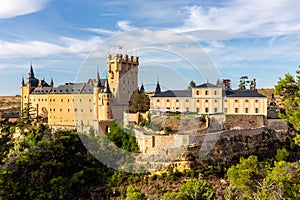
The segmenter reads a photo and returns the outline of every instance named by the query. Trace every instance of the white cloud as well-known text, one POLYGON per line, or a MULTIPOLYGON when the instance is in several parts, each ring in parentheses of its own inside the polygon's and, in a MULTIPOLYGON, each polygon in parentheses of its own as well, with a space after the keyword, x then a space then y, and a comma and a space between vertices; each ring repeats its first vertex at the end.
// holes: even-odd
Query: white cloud
POLYGON ((106 29, 98 28, 83 28, 85 29, 80 29, 78 30, 83 30, 93 32, 98 34, 109 35, 113 35, 121 32, 117 31, 114 31, 106 29))
POLYGON ((10 18, 22 15, 24 15, 36 12, 44 8, 44 7, 48 1, 49 0, 1 0, 0 13, 0 18, 10 18))
POLYGON ((17 41, 13 42, 1 41, 0 39, 0 58, 4 59, 11 58, 33 58, 44 57, 52 55, 76 54, 76 55, 81 57, 86 55, 90 52, 102 42, 102 39, 98 37, 93 37, 85 41, 77 39, 65 37, 61 37, 60 40, 61 45, 49 43, 41 41, 27 41, 23 42, 17 41))
POLYGON ((185 8, 187 18, 184 22, 183 26, 177 28, 177 31, 184 32, 193 32, 195 37, 197 36, 197 31, 212 31, 210 37, 215 36, 216 40, 225 38, 218 33, 223 32, 229 36, 229 38, 236 38, 236 36, 243 37, 262 37, 289 34, 300 34, 300 23, 299 25, 300 17, 300 4, 298 0, 264 0, 266 1, 256 0, 251 1, 245 0, 236 0, 226 4, 221 7, 212 7, 190 6, 185 8))
POLYGON ((129 21, 125 20, 121 20, 117 22, 117 26, 122 30, 125 31, 129 31, 135 29, 135 27, 131 26, 129 21))

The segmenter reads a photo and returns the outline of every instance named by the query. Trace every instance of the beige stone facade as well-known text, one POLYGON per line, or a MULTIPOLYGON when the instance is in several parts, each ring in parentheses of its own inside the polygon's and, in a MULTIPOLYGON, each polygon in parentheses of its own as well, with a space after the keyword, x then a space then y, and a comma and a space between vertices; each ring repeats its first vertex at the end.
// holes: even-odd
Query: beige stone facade
POLYGON ((155 95, 150 97, 150 108, 152 113, 165 112, 191 112, 199 114, 214 114, 223 113, 227 114, 254 115, 267 115, 267 98, 253 90, 224 90, 220 87, 209 83, 206 83, 193 88, 190 90, 170 90, 163 92, 156 93, 155 95))
POLYGON ((96 129, 98 133, 103 133, 107 131, 109 125, 115 120, 123 120, 123 112, 129 110, 129 102, 131 97, 138 89, 138 68, 139 62, 137 57, 116 54, 112 57, 110 54, 107 58, 107 63, 108 75, 106 79, 100 79, 98 73, 96 79, 91 79, 85 83, 68 83, 54 87, 53 81, 49 84, 44 81, 35 78, 32 65, 26 83, 22 79, 21 94, 21 111, 30 105, 31 111, 35 116, 40 118, 54 128, 63 128, 74 129, 80 127, 84 130, 91 128, 96 129))

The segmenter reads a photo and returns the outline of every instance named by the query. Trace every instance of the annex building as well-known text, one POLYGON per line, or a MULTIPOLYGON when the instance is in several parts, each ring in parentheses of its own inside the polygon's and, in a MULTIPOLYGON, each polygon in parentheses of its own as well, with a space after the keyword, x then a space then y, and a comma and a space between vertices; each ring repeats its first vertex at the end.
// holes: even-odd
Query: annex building
POLYGON ((63 85, 55 86, 53 80, 49 84, 44 80, 37 79, 34 74, 33 67, 31 66, 26 82, 22 78, 21 89, 21 109, 22 111, 30 106, 32 111, 35 116, 40 118, 54 129, 68 129, 81 128, 87 130, 92 127, 99 133, 105 133, 108 129, 109 125, 115 120, 123 120, 123 113, 129 109, 131 96, 138 90, 138 69, 139 61, 138 57, 118 54, 112 56, 108 54, 106 63, 107 65, 107 77, 101 80, 98 71, 95 79, 91 79, 84 83, 67 83, 63 85))
POLYGON ((193 112, 199 114, 218 114, 222 113, 226 114, 255 115, 262 115, 267 116, 267 98, 254 90, 233 90, 229 89, 209 83, 205 83, 192 88, 191 90, 169 90, 162 92, 158 81, 156 88, 155 93, 150 99, 150 104, 151 112, 157 113, 162 112, 193 112))

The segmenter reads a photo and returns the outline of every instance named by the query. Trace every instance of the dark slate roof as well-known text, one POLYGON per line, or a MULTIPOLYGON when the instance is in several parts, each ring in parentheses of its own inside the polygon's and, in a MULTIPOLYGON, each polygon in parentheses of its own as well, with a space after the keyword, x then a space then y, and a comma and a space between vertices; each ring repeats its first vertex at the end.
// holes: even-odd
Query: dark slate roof
POLYGON ((39 80, 35 78, 29 78, 28 77, 27 82, 29 82, 32 87, 37 87, 39 83, 39 80))
POLYGON ((252 90, 224 90, 223 92, 223 96, 230 97, 261 97, 265 98, 267 97, 261 94, 256 91, 252 90))
POLYGON ((84 94, 92 94, 93 92, 93 85, 85 83, 69 83, 65 85, 59 85, 58 87, 54 87, 51 91, 50 94, 84 94))
MULTIPOLYGON (((53 88, 51 87, 47 84, 46 86, 42 87, 38 87, 34 88, 31 92, 31 94, 48 94, 46 93, 53 94, 93 94, 94 91, 93 90, 94 86, 93 81, 89 81, 88 83, 67 83, 64 85, 60 85, 58 86, 53 88)), ((106 81, 106 79, 101 79, 101 83, 103 86, 106 81)))
POLYGON ((44 87, 50 87, 50 85, 44 80, 39 80, 39 86, 44 87))
POLYGON ((32 94, 48 94, 51 90, 53 88, 49 87, 37 87, 39 88, 34 88, 31 93, 32 94))
POLYGON ((210 83, 206 83, 196 86, 196 88, 220 88, 218 86, 210 83))
POLYGON ((190 90, 169 90, 156 94, 153 96, 151 97, 192 97, 192 91, 190 90))

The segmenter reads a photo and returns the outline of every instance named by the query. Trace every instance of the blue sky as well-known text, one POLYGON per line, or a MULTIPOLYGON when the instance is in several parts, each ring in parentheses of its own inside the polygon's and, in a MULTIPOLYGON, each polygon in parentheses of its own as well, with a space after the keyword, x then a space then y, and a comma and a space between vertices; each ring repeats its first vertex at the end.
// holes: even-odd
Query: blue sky
MULTIPOLYGON (((250 78, 257 78, 257 87, 273 87, 286 72, 294 73, 300 64, 300 4, 298 0, 232 0, 228 1, 212 0, 193 1, 171 0, 162 1, 152 0, 145 1, 137 0, 120 1, 78 0, 1 0, 0 13, 0 95, 14 95, 20 93, 20 82, 22 77, 26 78, 32 61, 37 78, 44 78, 49 82, 52 76, 56 85, 75 80, 86 58, 94 49, 113 36, 129 31, 133 32, 137 29, 150 27, 165 29, 182 34, 196 42, 203 48, 217 68, 221 77, 231 79, 233 88, 237 87, 239 77, 246 75, 250 78)), ((162 81, 166 81, 167 88, 178 89, 184 89, 189 79, 194 79, 198 85, 203 79, 195 77, 187 70, 181 69, 181 76, 185 77, 183 82, 163 69, 183 65, 173 59, 170 63, 160 63, 159 60, 152 64, 153 72, 149 71, 150 66, 141 69, 139 80, 149 86, 146 90, 153 90, 152 85, 158 77, 162 81)), ((142 51, 140 55, 140 63, 145 65, 147 59, 143 59, 142 51)), ((98 65, 105 66, 105 62, 98 65)), ((126 43, 121 44, 126 48, 126 43)), ((104 53, 108 49, 103 49, 104 53)))

